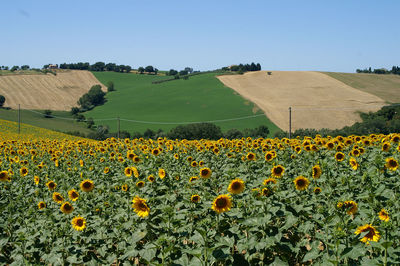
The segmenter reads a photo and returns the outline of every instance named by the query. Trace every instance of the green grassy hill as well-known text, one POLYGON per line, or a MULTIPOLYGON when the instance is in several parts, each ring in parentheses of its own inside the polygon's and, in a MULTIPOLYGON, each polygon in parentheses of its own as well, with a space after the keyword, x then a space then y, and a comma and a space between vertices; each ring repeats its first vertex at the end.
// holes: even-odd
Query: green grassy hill
MULTIPOLYGON (((161 124, 156 122, 193 122, 228 119, 262 114, 261 110, 257 112, 255 106, 235 93, 232 89, 226 87, 215 77, 216 73, 210 73, 193 76, 186 80, 177 80, 154 85, 151 81, 166 79, 166 77, 149 75, 129 74, 110 72, 93 72, 97 79, 105 85, 109 80, 114 82, 116 91, 107 94, 107 103, 83 114, 88 118, 99 119, 119 117, 123 119, 155 122, 146 124, 121 120, 120 128, 129 132, 143 132, 148 128, 155 130, 162 129, 166 132, 179 124, 161 124)), ((247 128, 254 128, 261 125, 266 125, 273 134, 278 128, 264 116, 259 116, 253 118, 224 122, 215 122, 224 132, 232 128, 242 129, 247 128)), ((108 125, 111 131, 117 131, 117 121, 104 121, 100 124, 108 125)))
MULTIPOLYGON (((78 131, 87 134, 91 132, 86 126, 86 123, 74 121, 70 113, 65 111, 53 111, 52 115, 58 118, 45 118, 42 111, 31 111, 22 109, 20 114, 21 118, 21 123, 27 124, 46 129, 62 132, 67 132, 78 131)), ((18 122, 18 110, 10 109, 12 110, 0 109, 0 118, 9 121, 18 122)))
POLYGON ((354 88, 373 94, 390 103, 400 103, 400 75, 378 74, 356 73, 349 73, 327 72, 321 72, 340 81, 354 88))

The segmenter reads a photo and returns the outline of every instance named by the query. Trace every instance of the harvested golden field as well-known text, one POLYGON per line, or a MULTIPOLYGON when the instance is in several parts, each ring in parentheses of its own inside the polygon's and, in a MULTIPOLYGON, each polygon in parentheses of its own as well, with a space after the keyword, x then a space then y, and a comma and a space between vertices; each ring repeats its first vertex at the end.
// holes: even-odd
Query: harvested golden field
POLYGON ((357 73, 348 73, 328 72, 324 72, 324 74, 328 75, 352 87, 360 90, 377 96, 388 102, 393 103, 400 103, 400 75, 385 75, 379 74, 357 73))
POLYGON ((292 130, 303 128, 310 128, 319 129, 323 128, 336 129, 351 125, 361 120, 358 112, 378 111, 385 103, 384 100, 374 95, 358 90, 322 73, 306 71, 273 71, 271 75, 267 75, 267 71, 258 71, 256 72, 250 72, 243 75, 227 75, 218 77, 220 81, 257 105, 263 110, 270 120, 283 130, 288 130, 289 126, 288 119, 288 108, 292 106, 292 130))
POLYGON ((105 88, 94 76, 90 71, 84 71, 70 70, 72 71, 59 72, 55 75, 49 74, 45 75, 41 74, 35 75, 10 75, 0 76, 0 95, 4 95, 6 99, 5 107, 18 108, 18 104, 21 104, 21 108, 26 109, 40 109, 63 110, 69 110, 76 105, 77 100, 91 88, 91 86, 98 84, 102 85, 105 91, 105 88))

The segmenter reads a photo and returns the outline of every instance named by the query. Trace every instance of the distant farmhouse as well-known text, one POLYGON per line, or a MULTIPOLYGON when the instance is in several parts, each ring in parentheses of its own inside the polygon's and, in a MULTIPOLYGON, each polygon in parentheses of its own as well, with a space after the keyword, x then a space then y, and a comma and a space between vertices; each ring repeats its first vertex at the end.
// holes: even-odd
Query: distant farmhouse
POLYGON ((49 64, 47 68, 48 69, 58 69, 58 64, 49 64))

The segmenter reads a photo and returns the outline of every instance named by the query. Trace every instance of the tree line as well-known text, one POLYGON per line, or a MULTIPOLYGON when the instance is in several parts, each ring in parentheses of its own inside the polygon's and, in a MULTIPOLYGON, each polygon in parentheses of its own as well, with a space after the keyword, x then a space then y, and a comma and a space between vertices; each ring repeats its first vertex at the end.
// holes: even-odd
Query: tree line
POLYGON ((261 66, 260 63, 255 64, 253 61, 251 64, 246 64, 232 65, 227 67, 223 67, 222 70, 225 71, 233 71, 242 73, 250 71, 259 71, 261 70, 261 66))
POLYGON ((383 74, 393 74, 400 75, 400 67, 398 66, 393 66, 391 70, 385 69, 387 68, 372 69, 371 67, 363 69, 356 69, 356 72, 359 73, 366 73, 383 74))
MULTIPOLYGON (((60 64, 59 67, 61 69, 81 70, 98 71, 111 71, 123 73, 129 73, 132 69, 132 67, 128 65, 118 65, 114 63, 111 63, 97 62, 93 64, 89 64, 88 62, 82 63, 84 62, 80 62, 76 63, 68 63, 70 64, 64 63, 60 64)), ((48 65, 44 65, 44 68, 48 68, 50 66, 48 65)))

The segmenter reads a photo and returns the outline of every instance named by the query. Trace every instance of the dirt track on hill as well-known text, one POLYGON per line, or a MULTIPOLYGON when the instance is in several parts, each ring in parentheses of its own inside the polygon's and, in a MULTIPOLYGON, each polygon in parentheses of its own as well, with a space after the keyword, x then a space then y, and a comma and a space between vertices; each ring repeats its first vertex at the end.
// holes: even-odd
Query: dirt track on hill
POLYGON ((220 81, 237 92, 245 98, 255 103, 259 108, 263 110, 270 120, 282 129, 287 131, 289 128, 289 113, 288 108, 292 106, 292 131, 301 128, 310 128, 319 129, 323 128, 336 129, 351 125, 361 120, 357 111, 367 112, 379 110, 384 104, 384 100, 376 96, 353 88, 337 80, 319 72, 301 71, 272 71, 272 75, 267 75, 267 71, 259 71, 255 72, 249 72, 242 75, 224 75, 218 77, 220 81))
POLYGON ((4 106, 17 109, 19 104, 21 104, 21 109, 39 109, 62 110, 70 110, 72 106, 77 106, 77 101, 83 94, 87 93, 92 85, 100 84, 105 92, 105 88, 95 77, 90 71, 81 71, 73 70, 58 73, 55 77, 53 74, 40 75, 12 75, 0 76, 0 95, 5 96, 6 100, 4 106))

